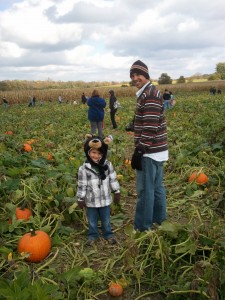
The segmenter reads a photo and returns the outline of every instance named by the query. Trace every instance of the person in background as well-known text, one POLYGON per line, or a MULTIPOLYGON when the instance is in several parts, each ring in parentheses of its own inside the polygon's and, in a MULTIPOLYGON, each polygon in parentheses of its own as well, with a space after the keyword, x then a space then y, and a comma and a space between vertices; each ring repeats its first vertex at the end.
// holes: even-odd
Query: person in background
POLYGON ((110 113, 111 122, 114 130, 115 129, 117 128, 116 120, 115 122, 115 117, 117 110, 114 106, 114 105, 117 100, 117 99, 113 90, 111 90, 109 91, 110 97, 109 103, 110 113))
POLYGON ((63 104, 62 103, 63 100, 61 94, 60 96, 59 94, 58 99, 59 104, 63 104))
POLYGON ((169 91, 170 95, 170 106, 173 107, 174 106, 176 102, 175 101, 174 96, 172 92, 173 91, 169 91))
POLYGON ((112 197, 111 193, 114 193, 114 203, 119 205, 120 199, 120 186, 118 182, 116 173, 111 162, 106 159, 108 149, 108 145, 112 140, 112 136, 109 136, 103 140, 102 138, 90 135, 87 135, 84 145, 84 150, 87 160, 79 167, 78 174, 78 178, 77 197, 78 205, 81 209, 86 208, 86 210, 89 228, 88 233, 88 245, 92 245, 99 238, 98 225, 98 220, 100 217, 103 236, 103 238, 111 244, 116 244, 117 242, 112 231, 110 221, 110 206, 112 202, 112 197))
POLYGON ((105 99, 101 98, 99 94, 98 90, 94 89, 92 93, 92 94, 91 98, 88 99, 87 104, 89 108, 88 111, 88 118, 90 122, 91 128, 91 132, 92 134, 96 134, 96 130, 98 129, 98 136, 102 137, 103 135, 103 129, 104 111, 105 106, 106 108, 106 103, 105 99))
POLYGON ((33 97, 31 96, 29 96, 29 101, 28 99, 29 103, 28 101, 28 107, 31 107, 33 104, 33 97))
POLYGON ((210 95, 213 95, 213 87, 210 87, 210 91, 209 89, 210 95))
POLYGON ((3 105, 6 109, 10 106, 9 105, 8 101, 5 96, 2 98, 3 104, 3 105))
POLYGON ((138 60, 131 65, 130 72, 130 77, 134 86, 136 86, 138 90, 136 94, 137 100, 134 123, 134 137, 135 149, 132 157, 131 164, 132 168, 136 170, 136 179, 137 199, 134 222, 134 229, 140 231, 150 230, 155 223, 160 224, 167 218, 166 207, 166 193, 163 181, 164 174, 163 169, 164 162, 168 160, 168 155, 167 132, 163 100, 160 93, 152 83, 151 84, 148 68, 142 61, 138 60))
POLYGON ((87 100, 87 98, 84 93, 83 91, 81 98, 82 104, 86 104, 87 100))
POLYGON ((163 95, 164 103, 164 110, 167 111, 165 110, 170 109, 170 102, 171 96, 168 90, 166 88, 163 95))
POLYGON ((32 101, 32 106, 36 106, 36 97, 34 95, 32 101))
POLYGON ((223 93, 222 92, 221 89, 218 89, 217 92, 219 94, 223 93))

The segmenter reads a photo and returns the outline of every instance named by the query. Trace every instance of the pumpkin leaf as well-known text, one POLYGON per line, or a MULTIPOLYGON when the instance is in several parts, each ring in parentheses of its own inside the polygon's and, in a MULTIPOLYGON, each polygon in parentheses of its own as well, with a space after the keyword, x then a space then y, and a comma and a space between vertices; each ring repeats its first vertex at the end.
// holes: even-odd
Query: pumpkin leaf
POLYGON ((124 229, 124 233, 128 236, 130 237, 134 236, 134 230, 133 225, 127 225, 124 229))
POLYGON ((182 228, 180 224, 172 223, 169 221, 167 220, 163 222, 159 227, 160 230, 166 233, 170 236, 174 238, 176 238, 178 235, 179 230, 182 228))
POLYGON ((42 227, 40 227, 40 231, 41 230, 45 232, 48 233, 51 231, 51 226, 50 225, 46 225, 42 227))
POLYGON ((63 273, 58 277, 60 278, 67 281, 68 283, 72 283, 80 279, 81 277, 81 275, 79 273, 81 269, 81 267, 75 267, 71 269, 70 270, 63 273))

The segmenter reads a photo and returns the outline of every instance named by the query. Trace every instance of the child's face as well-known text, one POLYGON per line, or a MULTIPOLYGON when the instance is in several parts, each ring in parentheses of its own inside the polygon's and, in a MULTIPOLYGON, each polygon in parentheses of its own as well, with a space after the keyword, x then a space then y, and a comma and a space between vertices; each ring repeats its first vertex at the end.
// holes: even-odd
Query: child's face
POLYGON ((96 163, 97 163, 101 160, 102 156, 102 153, 96 149, 92 149, 89 151, 89 155, 92 160, 96 163))

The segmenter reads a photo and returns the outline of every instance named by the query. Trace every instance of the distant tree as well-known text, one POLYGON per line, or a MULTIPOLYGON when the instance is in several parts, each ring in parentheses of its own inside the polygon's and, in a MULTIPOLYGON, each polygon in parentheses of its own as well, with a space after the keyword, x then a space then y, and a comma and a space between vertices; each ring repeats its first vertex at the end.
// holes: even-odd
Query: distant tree
POLYGON ((222 80, 225 80, 225 62, 219 62, 221 63, 217 63, 216 68, 216 72, 220 74, 222 80))
POLYGON ((201 74, 203 73, 197 72, 193 75, 191 76, 195 79, 201 79, 203 75, 201 74))
POLYGON ((177 81, 177 83, 185 83, 186 81, 184 77, 185 76, 180 76, 177 81))
POLYGON ((172 80, 170 76, 166 73, 162 73, 158 80, 158 84, 171 84, 172 82, 172 80))
POLYGON ((209 75, 208 80, 209 81, 216 80, 220 80, 221 78, 221 74, 220 74, 216 72, 216 73, 209 75))

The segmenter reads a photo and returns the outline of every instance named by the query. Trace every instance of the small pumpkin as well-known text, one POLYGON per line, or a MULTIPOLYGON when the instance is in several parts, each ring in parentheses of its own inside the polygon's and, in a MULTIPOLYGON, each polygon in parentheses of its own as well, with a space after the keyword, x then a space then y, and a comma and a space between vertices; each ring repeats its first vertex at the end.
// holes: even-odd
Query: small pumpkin
POLYGON ((13 135, 13 131, 6 131, 5 134, 9 135, 13 135))
POLYGON ((118 173, 117 178, 120 182, 123 178, 123 175, 122 174, 119 174, 118 173))
POLYGON ((192 183, 194 181, 199 185, 205 184, 208 183, 208 179, 207 175, 202 172, 201 173, 197 173, 196 171, 192 173, 189 178, 189 183, 192 183))
POLYGON ((27 152, 31 152, 33 149, 31 145, 27 143, 26 142, 23 146, 23 151, 27 152))
POLYGON ((109 289, 108 290, 110 295, 116 297, 121 296, 123 292, 123 288, 121 284, 113 282, 113 284, 112 282, 109 286, 109 289))
POLYGON ((49 253, 50 253, 51 245, 51 240, 49 236, 46 232, 39 230, 35 231, 31 228, 30 232, 22 236, 18 243, 18 252, 21 254, 23 252, 29 253, 30 255, 27 259, 28 261, 33 262, 39 262, 45 258, 46 258, 49 253))
POLYGON ((125 159, 124 162, 126 165, 130 165, 131 164, 131 160, 129 159, 125 159))
POLYGON ((16 208, 16 219, 19 220, 25 220, 25 221, 29 220, 30 216, 32 215, 32 211, 30 209, 26 208, 16 208))
POLYGON ((48 153, 47 156, 47 160, 51 161, 53 158, 52 154, 50 153, 48 153))

